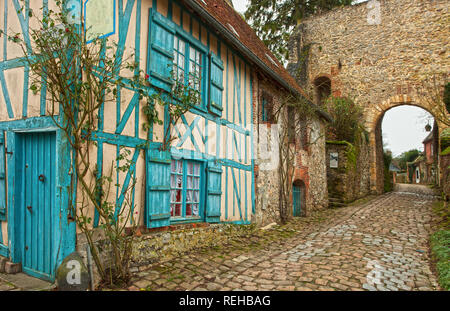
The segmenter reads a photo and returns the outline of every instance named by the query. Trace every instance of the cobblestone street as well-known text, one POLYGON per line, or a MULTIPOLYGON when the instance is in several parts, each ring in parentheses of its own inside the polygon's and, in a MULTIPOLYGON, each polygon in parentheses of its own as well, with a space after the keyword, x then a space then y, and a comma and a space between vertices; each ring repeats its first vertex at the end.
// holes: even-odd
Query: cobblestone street
POLYGON ((330 290, 379 290, 386 291, 409 290, 438 290, 437 281, 431 270, 427 243, 431 228, 433 196, 408 192, 394 192, 377 197, 366 203, 356 204, 345 208, 323 211, 319 221, 308 222, 306 218, 296 220, 277 235, 269 230, 265 234, 279 237, 261 247, 251 240, 209 250, 190 254, 163 264, 156 265, 149 270, 138 272, 130 290, 285 290, 293 291, 330 290), (283 237, 283 232, 292 233, 283 237))

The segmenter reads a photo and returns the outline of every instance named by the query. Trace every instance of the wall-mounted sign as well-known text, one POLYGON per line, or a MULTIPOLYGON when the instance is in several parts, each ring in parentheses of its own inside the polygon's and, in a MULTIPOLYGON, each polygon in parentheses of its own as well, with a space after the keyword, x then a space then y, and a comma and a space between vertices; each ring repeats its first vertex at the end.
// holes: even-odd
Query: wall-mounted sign
POLYGON ((109 36, 115 33, 115 18, 116 0, 87 0, 84 6, 86 39, 88 43, 98 38, 104 38, 109 36))
POLYGON ((330 168, 338 168, 338 153, 336 152, 331 152, 330 155, 330 168))

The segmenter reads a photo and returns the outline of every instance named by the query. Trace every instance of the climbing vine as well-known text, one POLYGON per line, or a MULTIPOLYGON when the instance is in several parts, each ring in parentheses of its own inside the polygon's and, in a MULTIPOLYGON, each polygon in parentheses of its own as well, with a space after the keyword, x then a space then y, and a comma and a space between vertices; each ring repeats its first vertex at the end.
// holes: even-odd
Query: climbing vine
POLYGON ((292 189, 295 166, 296 156, 298 152, 298 147, 302 147, 307 150, 309 146, 316 143, 323 135, 317 135, 314 140, 303 139, 305 135, 309 136, 315 130, 313 124, 317 117, 317 109, 306 97, 295 96, 290 94, 281 98, 280 103, 274 113, 275 121, 278 125, 279 144, 279 163, 278 167, 279 189, 279 196, 278 213, 280 222, 284 224, 288 221, 292 204, 292 189))
MULTIPOLYGON (((163 141, 161 145, 161 150, 165 151, 170 147, 171 143, 176 137, 174 136, 173 127, 177 125, 182 117, 187 112, 201 103, 201 92, 193 86, 200 85, 200 78, 190 76, 190 82, 186 84, 183 78, 176 78, 174 73, 172 71, 173 85, 171 92, 166 92, 161 90, 151 96, 153 100, 152 102, 148 101, 144 108, 144 113, 147 117, 147 123, 143 126, 147 129, 150 129, 152 124, 154 124, 154 117, 155 111, 154 106, 156 102, 167 111, 167 115, 165 119, 167 123, 163 136, 163 141)), ((162 121, 158 119, 155 123, 162 125, 162 121)))

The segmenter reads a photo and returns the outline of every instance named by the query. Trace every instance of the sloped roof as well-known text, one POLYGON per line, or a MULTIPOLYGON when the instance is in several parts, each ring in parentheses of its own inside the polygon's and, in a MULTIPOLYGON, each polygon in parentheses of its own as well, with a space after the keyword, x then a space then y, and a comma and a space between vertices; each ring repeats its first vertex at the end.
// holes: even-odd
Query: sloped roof
POLYGON ((200 6, 227 30, 227 32, 233 36, 255 56, 288 85, 290 89, 308 98, 306 94, 295 80, 256 34, 254 30, 250 27, 238 12, 237 12, 223 0, 184 0, 188 5, 193 3, 193 2, 200 6))
POLYGON ((433 138, 434 131, 431 131, 428 136, 424 139, 422 143, 425 143, 429 141, 433 138))
POLYGON ((395 164, 391 162, 390 165, 389 169, 390 171, 399 172, 401 171, 401 169, 395 165, 395 164))

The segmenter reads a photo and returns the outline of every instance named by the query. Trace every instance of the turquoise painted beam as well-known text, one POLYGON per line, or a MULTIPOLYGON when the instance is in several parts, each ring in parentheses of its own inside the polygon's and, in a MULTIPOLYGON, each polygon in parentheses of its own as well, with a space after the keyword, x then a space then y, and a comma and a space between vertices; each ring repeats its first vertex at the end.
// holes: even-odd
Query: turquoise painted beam
POLYGON ((121 134, 126 125, 130 118, 132 113, 136 108, 139 102, 139 93, 136 92, 130 101, 122 117, 119 121, 115 132, 117 134, 121 134))
MULTIPOLYGON (((231 172, 233 181, 233 185, 234 193, 233 198, 236 197, 236 199, 240 216, 240 219, 243 220, 241 206, 241 198, 239 189, 238 189, 235 175, 233 169, 231 169, 231 172)), ((240 171, 239 174, 240 176, 240 171)))
POLYGON ((7 86, 3 70, 0 69, 0 84, 2 88, 4 99, 6 106, 9 118, 14 118, 14 115, 11 103, 10 97, 7 86))
MULTIPOLYGON (((136 164, 140 153, 140 149, 136 148, 135 152, 132 158, 132 162, 123 183, 122 189, 119 196, 116 204, 115 217, 117 217, 117 216, 120 211, 120 209, 125 199, 125 194, 128 189, 129 186, 132 178, 131 176, 136 173, 136 164)), ((133 193, 135 192, 135 188, 133 186, 133 193)), ((117 174, 118 179, 119 178, 119 174, 117 174)))

